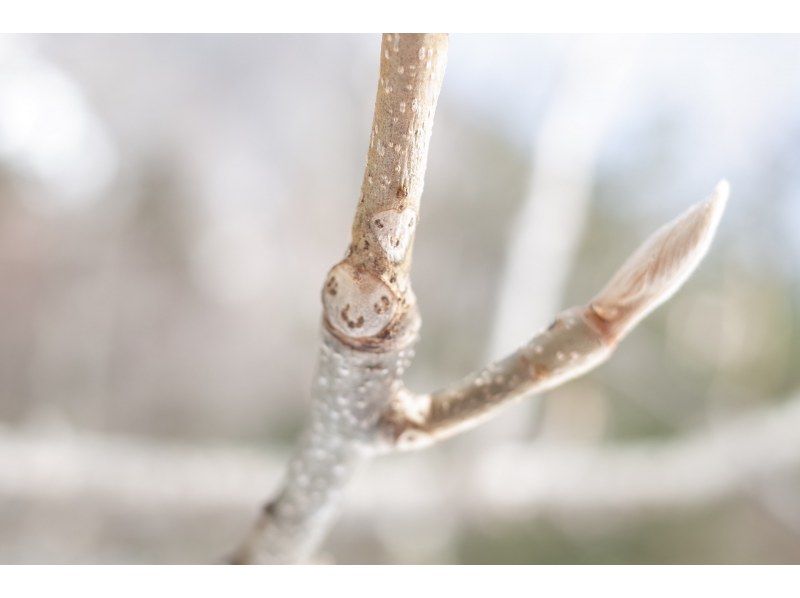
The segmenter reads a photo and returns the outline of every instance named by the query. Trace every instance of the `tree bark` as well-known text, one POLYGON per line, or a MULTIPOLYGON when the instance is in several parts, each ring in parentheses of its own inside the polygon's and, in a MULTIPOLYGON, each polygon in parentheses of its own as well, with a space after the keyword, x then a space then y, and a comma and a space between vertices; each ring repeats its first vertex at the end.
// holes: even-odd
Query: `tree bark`
POLYGON ((351 242, 344 259, 333 267, 323 284, 323 341, 314 385, 310 424, 290 465, 278 497, 267 503, 254 528, 232 560, 237 563, 302 562, 310 558, 332 523, 341 491, 361 463, 379 448, 377 438, 379 419, 402 385, 402 375, 411 358, 421 322, 409 278, 413 239, 417 223, 434 114, 444 74, 448 40, 446 34, 385 34, 382 41, 379 81, 365 173, 353 225, 351 242))

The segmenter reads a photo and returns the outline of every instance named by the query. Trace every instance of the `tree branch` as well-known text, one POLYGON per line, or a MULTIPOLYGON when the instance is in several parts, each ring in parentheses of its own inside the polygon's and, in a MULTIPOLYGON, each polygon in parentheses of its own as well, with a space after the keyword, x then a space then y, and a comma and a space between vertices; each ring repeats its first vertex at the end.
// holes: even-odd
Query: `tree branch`
POLYGON ((398 393, 384 417, 383 426, 389 441, 400 448, 418 448, 477 425, 503 404, 559 385, 586 372, 606 360, 620 340, 643 318, 670 297, 691 274, 707 251, 727 202, 730 186, 724 181, 719 183, 709 199, 692 207, 679 217, 658 230, 629 258, 601 292, 585 306, 569 309, 558 315, 552 325, 514 353, 469 376, 452 387, 425 396, 415 396, 407 392, 398 393))
POLYGON ((447 36, 443 34, 385 34, 382 41, 380 75, 364 179, 352 229, 352 240, 345 258, 329 272, 323 290, 323 336, 309 427, 289 467, 278 497, 267 503, 252 532, 234 555, 233 563, 302 562, 311 556, 331 524, 341 492, 362 461, 374 451, 378 418, 401 384, 401 377, 410 361, 418 334, 419 316, 409 279, 412 249, 435 109, 446 65, 447 36))
POLYGON ((412 357, 419 327, 419 316, 408 276, 434 114, 446 64, 447 36, 442 34, 387 34, 383 37, 379 85, 365 175, 352 230, 352 240, 345 258, 331 269, 323 288, 323 334, 309 424, 276 497, 265 505, 253 529, 233 557, 233 563, 302 562, 310 558, 332 523, 341 494, 360 465, 379 450, 420 447, 478 423, 504 402, 558 385, 600 364, 634 324, 667 298, 687 279, 707 249, 727 199, 727 184, 720 184, 710 200, 697 206, 652 236, 590 304, 559 314, 552 327, 512 355, 449 389, 429 395, 414 395, 405 389, 401 378, 412 357))
MULTIPOLYGON (((795 394, 769 407, 739 414, 706 428, 666 440, 595 445, 509 444, 490 447, 470 465, 467 489, 434 484, 453 465, 431 453, 422 467, 407 460, 381 460, 362 483, 356 483, 346 509, 354 520, 387 517, 409 518, 446 507, 466 517, 508 520, 544 512, 606 514, 704 504, 750 488, 767 479, 794 472, 800 464, 800 395, 795 394)), ((259 451, 224 446, 204 447, 84 432, 67 434, 62 431, 12 430, 0 426, 0 497, 83 503, 97 501, 130 512, 158 513, 168 509, 199 513, 216 509, 237 513, 249 508, 262 485, 278 477, 282 454, 275 450, 259 451)))
POLYGON ((352 230, 352 239, 345 258, 331 270, 326 281, 323 298, 326 327, 346 344, 358 349, 382 351, 409 343, 405 334, 415 337, 418 317, 415 298, 409 283, 413 240, 417 223, 435 109, 442 83, 446 61, 447 36, 442 34, 386 34, 383 38, 379 84, 365 172, 352 230))

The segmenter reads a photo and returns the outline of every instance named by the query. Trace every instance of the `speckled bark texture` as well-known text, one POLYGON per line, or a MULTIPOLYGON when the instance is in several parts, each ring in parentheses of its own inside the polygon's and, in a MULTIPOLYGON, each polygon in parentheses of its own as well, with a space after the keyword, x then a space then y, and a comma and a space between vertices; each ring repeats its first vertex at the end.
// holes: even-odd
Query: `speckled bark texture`
POLYGON ((441 34, 385 34, 382 41, 380 76, 365 174, 346 257, 328 273, 322 289, 323 316, 322 343, 309 423, 276 496, 265 505, 254 527, 232 559, 237 563, 299 563, 311 559, 332 523, 345 486, 362 463, 379 452, 422 447, 480 423, 503 404, 558 385, 602 363, 634 325, 674 293, 691 274, 708 249, 727 200, 728 184, 720 183, 713 195, 655 233, 623 266, 599 295, 584 305, 561 312, 549 328, 509 356, 441 391, 416 395, 405 388, 401 379, 412 358, 420 321, 409 279, 413 238, 418 219, 429 143, 446 61, 447 37, 441 34))
POLYGON ((325 285, 323 300, 326 326, 346 343, 358 347, 379 350, 408 341, 398 337, 398 332, 406 327, 406 318, 415 317, 416 303, 409 281, 413 240, 417 224, 435 110, 443 79, 447 56, 447 36, 443 34, 385 34, 382 41, 380 74, 365 172, 352 229, 352 239, 345 258, 331 270, 325 285))
POLYGON ((377 451, 376 437, 377 423, 386 408, 389 398, 395 395, 400 380, 413 355, 410 349, 377 353, 354 350, 323 329, 323 338, 312 395, 312 405, 309 424, 289 465, 279 493, 264 508, 250 536, 234 557, 233 562, 287 563, 308 561, 332 523, 343 489, 360 464, 377 451))
POLYGON ((550 389, 583 374, 606 360, 619 342, 640 321, 670 297, 692 273, 707 252, 725 207, 729 192, 728 182, 720 182, 708 199, 693 206, 683 214, 651 235, 614 275, 604 289, 586 305, 569 309, 556 316, 551 326, 518 350, 446 389, 427 395, 416 396, 400 392, 393 400, 381 423, 383 433, 400 449, 419 448, 477 425, 504 403, 550 389))
POLYGON ((419 329, 419 316, 409 278, 412 245, 418 217, 433 119, 446 65, 447 39, 446 34, 385 34, 382 41, 379 81, 365 173, 352 230, 352 238, 344 260, 333 266, 322 288, 323 317, 322 346, 312 398, 311 421, 276 497, 265 506, 253 530, 232 560, 238 563, 288 563, 308 561, 329 528, 341 490, 362 461, 377 450, 387 448, 380 436, 379 422, 390 401, 402 391, 402 375, 411 358, 419 329))

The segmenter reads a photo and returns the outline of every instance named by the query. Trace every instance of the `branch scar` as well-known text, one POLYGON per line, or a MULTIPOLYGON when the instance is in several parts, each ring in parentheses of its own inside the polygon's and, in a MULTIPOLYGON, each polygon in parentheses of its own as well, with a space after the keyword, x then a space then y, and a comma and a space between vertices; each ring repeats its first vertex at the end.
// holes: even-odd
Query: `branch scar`
POLYGON ((399 263, 404 260, 414 234, 417 217, 416 211, 410 207, 400 211, 392 209, 374 214, 370 220, 370 228, 384 252, 393 263, 399 263))

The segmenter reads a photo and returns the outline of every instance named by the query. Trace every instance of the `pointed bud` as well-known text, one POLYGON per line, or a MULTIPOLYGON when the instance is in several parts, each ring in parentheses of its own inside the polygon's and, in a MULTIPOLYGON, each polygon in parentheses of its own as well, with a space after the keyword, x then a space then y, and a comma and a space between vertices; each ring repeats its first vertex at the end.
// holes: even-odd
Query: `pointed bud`
POLYGON ((674 294, 693 272, 708 250, 724 210, 729 194, 729 183, 724 180, 719 182, 708 199, 691 207, 683 214, 654 233, 633 253, 605 287, 589 304, 595 313, 608 327, 613 337, 620 338, 648 314, 674 294))

